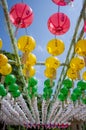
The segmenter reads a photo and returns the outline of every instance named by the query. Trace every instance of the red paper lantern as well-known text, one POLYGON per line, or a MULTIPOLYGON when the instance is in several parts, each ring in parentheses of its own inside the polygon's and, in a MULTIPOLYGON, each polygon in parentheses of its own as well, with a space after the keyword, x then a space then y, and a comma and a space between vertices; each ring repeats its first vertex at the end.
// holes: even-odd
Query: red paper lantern
POLYGON ((52 0, 55 4, 61 6, 65 6, 69 3, 75 0, 52 0))
POLYGON ((29 26, 30 26, 33 21, 33 12, 31 8, 26 4, 22 3, 17 3, 19 4, 16 4, 11 8, 9 16, 10 16, 10 19, 11 21, 16 27, 21 28, 25 28, 29 26))
POLYGON ((68 17, 69 16, 67 16, 63 13, 56 13, 51 16, 50 17, 48 20, 48 23, 47 23, 49 31, 53 34, 56 35, 61 35, 65 33, 69 30, 70 26, 70 21, 68 17))

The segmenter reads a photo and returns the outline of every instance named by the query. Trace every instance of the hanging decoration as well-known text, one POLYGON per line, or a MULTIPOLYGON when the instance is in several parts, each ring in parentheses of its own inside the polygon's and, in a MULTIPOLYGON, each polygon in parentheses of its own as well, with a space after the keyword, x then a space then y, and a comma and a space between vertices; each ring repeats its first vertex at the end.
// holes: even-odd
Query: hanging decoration
POLYGON ((22 51, 23 52, 30 52, 34 50, 36 46, 36 43, 33 37, 31 36, 24 35, 26 36, 22 36, 19 38, 17 44, 18 42, 17 46, 18 44, 18 49, 22 51))
POLYGON ((25 28, 31 25, 33 21, 34 15, 33 16, 33 12, 31 8, 31 6, 30 8, 27 4, 23 3, 18 3, 16 4, 11 8, 9 16, 10 16, 10 19, 13 24, 18 28, 25 28))
POLYGON ((57 12, 59 13, 56 13, 50 16, 47 23, 48 28, 51 33, 55 35, 60 35, 64 34, 69 30, 70 26, 70 21, 67 15, 63 14, 65 13, 57 12))
POLYGON ((75 0, 52 0, 55 4, 61 6, 65 6, 74 1, 75 0))
POLYGON ((51 39, 47 44, 47 49, 48 53, 49 53, 54 56, 57 56, 63 53, 65 49, 65 46, 63 41, 59 39, 51 39))
POLYGON ((22 71, 25 77, 28 78, 34 76, 36 72, 35 68, 33 67, 36 63, 36 56, 32 53, 31 52, 35 49, 36 45, 36 43, 33 37, 25 35, 25 36, 20 37, 18 40, 17 45, 19 50, 23 52, 22 56, 21 61, 23 65, 23 67, 22 71))
POLYGON ((85 57, 86 55, 86 46, 85 48, 86 44, 86 40, 84 39, 82 39, 78 41, 75 45, 75 53, 79 55, 80 56, 81 56, 85 57))

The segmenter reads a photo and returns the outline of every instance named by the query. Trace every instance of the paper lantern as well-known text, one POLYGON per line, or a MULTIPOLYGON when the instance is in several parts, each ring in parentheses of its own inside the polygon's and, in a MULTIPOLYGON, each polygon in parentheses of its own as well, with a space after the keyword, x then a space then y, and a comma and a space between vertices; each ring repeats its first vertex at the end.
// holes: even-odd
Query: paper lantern
POLYGON ((0 66, 2 66, 6 64, 7 64, 8 60, 8 59, 4 54, 0 54, 0 66))
POLYGON ((73 91, 73 93, 75 93, 77 97, 81 96, 82 93, 81 89, 77 88, 76 87, 73 91))
POLYGON ((12 83, 14 84, 9 85, 9 91, 12 92, 16 91, 20 88, 19 87, 16 83, 12 83))
POLYGON ((55 82, 53 80, 52 83, 51 83, 50 79, 46 79, 44 82, 44 86, 49 87, 54 87, 55 86, 55 82))
POLYGON ((36 71, 34 67, 32 66, 28 67, 30 68, 24 67, 22 71, 25 77, 31 77, 35 75, 36 71))
POLYGON ((84 68, 85 66, 85 64, 84 59, 82 59, 78 57, 75 57, 71 59, 70 63, 70 67, 78 71, 84 68))
POLYGON ((29 52, 26 62, 25 66, 26 64, 27 68, 29 66, 34 66, 36 63, 36 56, 34 54, 30 53, 29 52))
POLYGON ((16 4, 11 8, 9 16, 10 16, 10 19, 13 24, 18 28, 25 28, 31 25, 33 21, 33 11, 32 10, 27 4, 23 3, 18 3, 16 4))
POLYGON ((62 54, 65 48, 64 42, 62 40, 56 39, 52 39, 48 42, 47 47, 47 51, 54 56, 58 56, 58 55, 62 54))
POLYGON ((71 97, 71 99, 74 103, 78 98, 76 94, 74 93, 72 93, 70 99, 71 97))
POLYGON ((12 66, 8 63, 5 65, 0 67, 0 73, 3 75, 7 75, 11 73, 12 71, 12 66))
POLYGON ((78 88, 82 91, 86 90, 86 82, 85 82, 81 80, 77 83, 77 88, 78 88))
POLYGON ((71 79, 66 79, 62 82, 62 86, 63 85, 68 89, 70 89, 73 85, 73 83, 71 79))
POLYGON ((18 44, 18 49, 22 51, 23 52, 30 52, 34 50, 36 46, 36 43, 33 37, 25 35, 26 36, 22 36, 19 38, 17 44, 18 42, 17 46, 18 44))
POLYGON ((37 86, 33 86, 32 89, 32 94, 38 93, 37 92, 37 86))
POLYGON ((16 82, 16 77, 12 74, 10 74, 6 76, 5 79, 5 83, 8 84, 12 84, 16 82))
POLYGON ((75 0, 52 0, 55 4, 61 6, 65 6, 69 3, 75 0))
POLYGON ((81 56, 86 56, 86 40, 84 39, 80 40, 75 44, 75 53, 76 53, 81 56))
POLYGON ((0 96, 4 96, 3 97, 7 95, 6 89, 5 89, 4 85, 0 83, 0 96))
POLYGON ((44 72, 44 74, 47 78, 54 79, 56 78, 56 69, 47 67, 44 72))
POLYGON ((63 13, 56 13, 52 15, 51 15, 48 20, 47 25, 50 32, 55 35, 60 35, 64 34, 69 30, 70 26, 70 20, 67 15, 66 15, 63 13))
POLYGON ((60 89, 60 92, 64 94, 66 96, 68 93, 68 89, 65 87, 64 87, 60 89))
POLYGON ((18 89, 17 91, 11 92, 12 96, 15 98, 19 97, 21 93, 18 89))
POLYGON ((84 72, 83 73, 82 77, 85 81, 86 79, 86 71, 84 72))
POLYGON ((60 61, 55 57, 51 56, 47 58, 45 62, 45 66, 48 67, 57 69, 60 65, 60 61))
POLYGON ((64 101, 66 98, 64 94, 62 93, 61 92, 58 96, 58 98, 60 101, 64 101))
POLYGON ((52 88, 46 87, 42 90, 46 93, 49 92, 51 95, 53 91, 52 88))
POLYGON ((32 87, 36 85, 37 85, 38 82, 36 78, 32 77, 30 79, 29 77, 28 84, 31 88, 32 87))
POLYGON ((78 76, 77 71, 71 68, 70 67, 67 71, 67 75, 70 79, 75 80, 76 80, 78 76))

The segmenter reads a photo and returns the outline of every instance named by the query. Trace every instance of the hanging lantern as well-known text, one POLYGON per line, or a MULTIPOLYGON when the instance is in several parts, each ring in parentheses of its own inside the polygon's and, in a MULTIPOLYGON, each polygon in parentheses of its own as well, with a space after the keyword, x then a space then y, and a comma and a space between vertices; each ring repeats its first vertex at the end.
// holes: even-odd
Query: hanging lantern
POLYGON ((65 6, 71 2, 75 1, 73 0, 52 0, 55 4, 61 6, 65 6))
POLYGON ((34 54, 30 53, 29 53, 27 57, 26 64, 24 64, 28 67, 29 66, 34 66, 36 63, 36 56, 34 54))
POLYGON ((14 84, 9 85, 9 92, 13 92, 18 90, 19 88, 19 87, 16 83, 12 83, 14 84))
POLYGON ((6 96, 7 94, 6 90, 3 84, 0 83, 0 96, 6 96))
POLYGON ((36 43, 33 37, 25 35, 26 36, 23 36, 19 38, 17 44, 18 42, 18 49, 22 51, 23 52, 30 52, 34 50, 36 46, 36 43))
POLYGON ((0 73, 3 75, 7 75, 11 73, 12 71, 12 66, 8 63, 5 65, 0 67, 0 73))
POLYGON ((60 101, 64 101, 66 98, 66 96, 62 93, 61 92, 58 96, 58 98, 60 101))
POLYGON ((65 79, 64 81, 63 79, 62 85, 63 85, 68 89, 72 88, 73 84, 72 80, 70 79, 65 79))
POLYGON ((66 97, 68 94, 68 89, 66 87, 62 87, 60 90, 60 92, 64 94, 66 97))
POLYGON ((78 76, 77 71, 71 68, 69 68, 67 72, 67 75, 70 79, 75 80, 76 80, 78 76))
POLYGON ((9 16, 10 16, 10 19, 13 24, 18 28, 25 28, 31 25, 33 21, 33 11, 32 10, 27 4, 23 3, 18 3, 16 4, 11 8, 9 16))
POLYGON ((47 58, 45 62, 45 66, 48 67, 57 69, 60 65, 60 61, 55 57, 51 56, 47 58))
POLYGON ((83 73, 82 77, 85 81, 86 79, 86 71, 84 72, 83 73))
POLYGON ((30 78, 29 78, 28 82, 28 86, 32 87, 37 85, 38 83, 37 79, 33 77, 32 77, 30 78))
POLYGON ((50 87, 46 87, 42 90, 46 93, 50 92, 48 93, 52 94, 53 91, 51 87, 49 88, 50 87))
POLYGON ((74 93, 72 93, 71 95, 71 99, 74 103, 78 98, 77 95, 74 93))
POLYGON ((0 66, 2 66, 6 64, 7 64, 8 60, 8 59, 4 54, 0 54, 0 66))
POLYGON ((47 47, 47 51, 54 56, 58 56, 58 55, 62 54, 65 48, 63 41, 58 39, 52 39, 48 42, 47 47))
POLYGON ((7 85, 12 84, 16 82, 16 77, 12 74, 8 74, 10 75, 5 76, 5 82, 7 85))
POLYGON ((82 93, 81 89, 77 88, 76 87, 73 91, 73 94, 74 92, 76 96, 79 97, 80 97, 82 93))
POLYGON ((82 59, 78 57, 76 57, 72 58, 72 60, 70 62, 70 67, 73 69, 78 71, 84 68, 85 66, 85 64, 84 59, 82 59))
POLYGON ((44 72, 44 74, 47 78, 54 79, 56 78, 56 69, 47 67, 44 72))
POLYGON ((86 90, 86 82, 85 82, 82 80, 80 80, 77 84, 77 88, 78 88, 82 91, 86 90))
POLYGON ((44 82, 44 86, 49 87, 54 87, 55 86, 55 82, 53 80, 51 85, 51 80, 50 79, 46 79, 44 82))
POLYGON ((11 93, 14 98, 16 98, 20 96, 21 92, 18 90, 16 91, 15 91, 11 93))
POLYGON ((25 67, 24 67, 22 71, 25 77, 31 77, 35 75, 36 71, 34 67, 32 66, 28 67, 29 68, 25 67))
POLYGON ((75 53, 76 53, 81 56, 84 56, 85 58, 86 54, 86 40, 84 39, 80 40, 75 44, 75 53))
POLYGON ((63 13, 56 13, 51 16, 50 17, 48 20, 48 23, 47 23, 49 31, 53 34, 56 35, 61 35, 65 33, 69 30, 70 26, 70 21, 68 17, 69 16, 67 16, 63 13))

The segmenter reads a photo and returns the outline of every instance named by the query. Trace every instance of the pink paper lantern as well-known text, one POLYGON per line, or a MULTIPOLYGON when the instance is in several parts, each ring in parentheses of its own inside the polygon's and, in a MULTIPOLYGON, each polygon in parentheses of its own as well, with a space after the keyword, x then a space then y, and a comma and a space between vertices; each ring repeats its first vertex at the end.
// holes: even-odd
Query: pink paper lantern
POLYGON ((75 1, 73 0, 52 0, 55 4, 61 6, 65 6, 71 2, 75 1))
POLYGON ((56 13, 51 16, 49 18, 47 23, 49 31, 53 34, 56 35, 61 35, 65 33, 69 30, 70 26, 70 21, 68 17, 69 16, 67 16, 63 13, 56 13))
POLYGON ((26 4, 24 3, 19 3, 17 4, 16 4, 11 8, 9 16, 10 16, 10 19, 11 21, 16 27, 21 28, 25 28, 31 25, 33 21, 33 17, 34 17, 32 9, 26 4))

